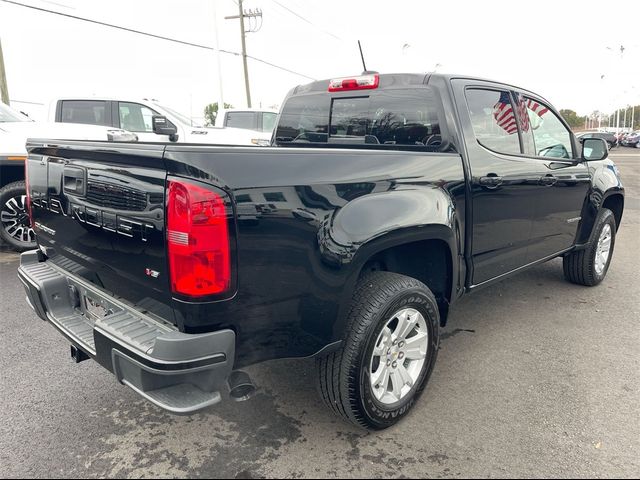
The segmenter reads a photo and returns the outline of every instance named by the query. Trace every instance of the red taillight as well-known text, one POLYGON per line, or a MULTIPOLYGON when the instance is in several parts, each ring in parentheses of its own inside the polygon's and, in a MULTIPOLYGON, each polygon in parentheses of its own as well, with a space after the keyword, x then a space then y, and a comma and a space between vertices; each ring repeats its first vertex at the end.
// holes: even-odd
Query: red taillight
POLYGON ((330 80, 328 91, 331 92, 355 90, 374 89, 379 87, 379 74, 374 74, 372 75, 365 75, 357 77, 349 77, 330 80))
POLYGON ((171 180, 168 184, 167 223, 167 240, 171 286, 174 293, 195 297, 219 294, 228 291, 231 286, 230 242, 227 217, 223 198, 212 190, 190 183, 171 180))
POLYGON ((28 158, 25 158, 24 163, 25 161, 25 177, 26 199, 26 203, 25 207, 29 216, 30 224, 31 228, 34 228, 34 224, 32 211, 31 204, 31 195, 29 182, 28 167, 28 158))

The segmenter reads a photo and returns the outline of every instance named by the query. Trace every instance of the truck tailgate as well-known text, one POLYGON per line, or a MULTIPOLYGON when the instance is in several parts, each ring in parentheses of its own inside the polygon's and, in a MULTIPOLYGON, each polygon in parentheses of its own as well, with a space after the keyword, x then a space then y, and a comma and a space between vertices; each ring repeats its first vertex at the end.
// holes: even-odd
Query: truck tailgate
POLYGON ((144 310, 174 324, 165 252, 164 211, 166 172, 163 160, 164 145, 140 145, 87 142, 64 142, 58 143, 33 141, 28 144, 29 154, 27 164, 33 220, 40 248, 53 263, 144 310))

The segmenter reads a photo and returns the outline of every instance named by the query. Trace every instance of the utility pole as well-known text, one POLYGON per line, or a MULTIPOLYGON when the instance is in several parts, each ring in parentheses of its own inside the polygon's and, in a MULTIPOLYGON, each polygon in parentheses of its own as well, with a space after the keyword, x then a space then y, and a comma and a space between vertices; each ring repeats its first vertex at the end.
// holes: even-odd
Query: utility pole
POLYGON ((247 103, 247 107, 251 109, 251 101, 248 71, 246 48, 246 41, 245 37, 246 35, 244 21, 245 18, 262 18, 262 10, 251 11, 253 10, 245 11, 243 9, 243 0, 238 0, 239 15, 235 16, 228 16, 224 19, 239 19, 240 23, 241 41, 245 84, 247 103))
POLYGON ((9 105, 9 95, 6 77, 6 75, 2 50, 1 39, 0 42, 0 100, 5 104, 9 105))

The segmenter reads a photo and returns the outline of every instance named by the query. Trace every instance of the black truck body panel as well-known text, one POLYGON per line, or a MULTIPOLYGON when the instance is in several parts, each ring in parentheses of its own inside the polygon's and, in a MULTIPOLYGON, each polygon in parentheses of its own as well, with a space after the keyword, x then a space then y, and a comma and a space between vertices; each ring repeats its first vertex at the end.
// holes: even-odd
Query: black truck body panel
MULTIPOLYGON (((365 262, 380 250, 433 237, 445 242, 452 258, 460 253, 464 236, 464 174, 458 154, 337 150, 318 151, 306 149, 187 146, 168 146, 163 160, 157 147, 138 145, 135 150, 106 144, 100 154, 92 153, 83 142, 67 142, 63 145, 30 146, 34 219, 40 243, 50 260, 67 268, 108 291, 175 324, 184 332, 199 333, 231 327, 237 333, 237 360, 239 365, 280 357, 309 356, 341 338, 342 305, 348 304, 349 291, 365 262), (167 266, 164 254, 162 194, 165 175, 195 179, 219 187, 235 199, 237 246, 237 294, 225 301, 193 302, 172 298, 167 281, 167 266), (87 187, 99 181, 112 187, 116 193, 132 195, 136 190, 158 195, 142 212, 105 204, 104 195, 94 204, 89 196, 77 196, 60 186, 77 168, 87 172, 87 187), (136 226, 129 237, 116 225, 104 228, 114 216, 136 226), (38 179, 36 165, 48 163, 48 180, 38 179), (67 213, 84 206, 85 221, 67 213), (149 268, 160 273, 156 279, 145 274, 149 268)), ((452 275, 447 290, 457 292, 464 284, 452 275)))
MULTIPOLYGON (((579 248, 588 240, 597 211, 615 194, 622 203, 623 189, 612 161, 581 162, 578 144, 573 137, 572 158, 560 159, 495 153, 476 141, 465 98, 466 89, 479 87, 539 97, 517 88, 493 82, 450 76, 381 76, 381 89, 428 85, 438 96, 444 151, 406 151, 332 145, 327 148, 294 145, 258 148, 165 144, 125 144, 32 140, 28 146, 33 217, 41 249, 50 261, 143 311, 175 325, 182 332, 196 334, 226 329, 236 332, 235 367, 275 358, 309 356, 335 346, 342 340, 350 299, 363 268, 384 253, 402 246, 412 257, 400 265, 404 272, 412 270, 433 289, 443 312, 466 291, 490 283, 534 263, 579 248), (232 291, 222 298, 192 301, 171 294, 166 253, 165 190, 169 178, 182 178, 216 187, 225 193, 232 241, 234 281, 232 291), (494 174, 503 178, 498 188, 487 188, 481 179, 494 174), (549 175, 555 177, 554 184, 542 183, 549 175), (437 271, 442 278, 429 278, 429 271, 437 271), (437 248, 437 259, 429 253, 437 248)), ((294 89, 290 95, 323 94, 318 83, 294 89)), ((334 98, 349 97, 342 92, 334 98)))

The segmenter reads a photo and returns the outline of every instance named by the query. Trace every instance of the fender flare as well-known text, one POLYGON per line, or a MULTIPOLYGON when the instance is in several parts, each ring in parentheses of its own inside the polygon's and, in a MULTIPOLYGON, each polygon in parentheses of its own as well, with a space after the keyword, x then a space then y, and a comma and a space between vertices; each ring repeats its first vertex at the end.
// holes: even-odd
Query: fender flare
POLYGON ((613 163, 606 163, 595 170, 593 174, 593 180, 592 187, 587 196, 582 211, 582 219, 576 237, 576 249, 579 250, 586 247, 589 244, 597 216, 607 199, 615 195, 619 195, 624 200, 624 188, 621 183, 617 171, 613 163))
MULTIPOLYGON (((338 314, 333 326, 332 340, 337 341, 343 338, 352 297, 357 282, 363 268, 370 259, 384 250, 406 244, 430 240, 439 240, 446 244, 449 252, 448 261, 452 271, 450 291, 455 293, 459 275, 458 262, 465 262, 460 256, 462 237, 460 231, 459 219, 452 199, 446 191, 439 187, 425 185, 425 187, 380 193, 377 199, 375 194, 363 198, 359 206, 357 200, 348 204, 331 218, 326 219, 324 228, 319 233, 320 248, 326 263, 331 263, 337 268, 347 267, 348 271, 339 302, 338 314), (394 227, 381 231, 378 215, 365 214, 368 208, 380 205, 376 200, 380 201, 384 200, 384 204, 395 211, 408 211, 397 208, 400 203, 404 207, 415 205, 425 207, 418 210, 410 210, 404 218, 393 217, 394 227), (352 229, 344 219, 352 218, 355 224, 352 229), (352 207, 352 212, 344 211, 352 207), (396 200, 399 204, 393 205, 396 200)), ((386 228, 383 220, 382 228, 386 228)), ((384 211, 379 214, 384 216, 384 211)))

